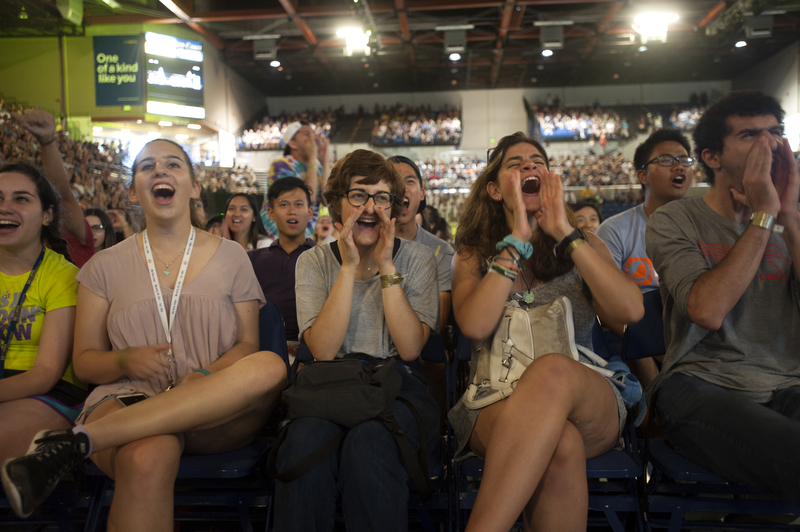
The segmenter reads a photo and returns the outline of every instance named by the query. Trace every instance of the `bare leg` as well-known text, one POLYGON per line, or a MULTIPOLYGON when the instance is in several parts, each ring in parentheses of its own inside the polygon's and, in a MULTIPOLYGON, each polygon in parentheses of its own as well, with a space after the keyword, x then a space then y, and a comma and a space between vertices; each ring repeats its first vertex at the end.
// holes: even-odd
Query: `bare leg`
POLYGON ((574 425, 568 422, 549 465, 544 474, 534 495, 527 504, 523 513, 526 532, 559 530, 564 532, 571 531, 579 532, 586 529, 588 506, 588 488, 587 484, 585 451, 582 437, 574 425))
POLYGON ((11 458, 25 455, 32 440, 39 431, 47 429, 67 429, 72 426, 65 418, 41 402, 34 399, 21 399, 0 404, 0 420, 2 420, 2 428, 0 432, 0 464, 11 458))
POLYGON ((115 479, 115 490, 108 521, 108 532, 171 532, 174 528, 173 518, 174 512, 174 484, 178 470, 182 448, 181 439, 173 435, 167 435, 148 438, 124 445, 114 451, 115 479))
POLYGON ((260 352, 245 357, 223 370, 202 378, 185 383, 169 391, 126 408, 117 410, 99 419, 92 418, 84 426, 89 434, 95 453, 149 437, 210 429, 228 423, 250 412, 263 410, 263 405, 271 398, 275 398, 286 382, 286 372, 284 362, 276 354, 269 352, 260 352))
POLYGON ((606 380, 597 373, 562 355, 547 355, 538 359, 527 369, 510 397, 482 410, 470 440, 472 450, 486 456, 485 474, 466 531, 492 531, 505 532, 509 530, 536 491, 564 435, 568 422, 579 431, 585 450, 585 457, 597 456, 613 446, 617 436, 619 423, 615 396, 606 380))

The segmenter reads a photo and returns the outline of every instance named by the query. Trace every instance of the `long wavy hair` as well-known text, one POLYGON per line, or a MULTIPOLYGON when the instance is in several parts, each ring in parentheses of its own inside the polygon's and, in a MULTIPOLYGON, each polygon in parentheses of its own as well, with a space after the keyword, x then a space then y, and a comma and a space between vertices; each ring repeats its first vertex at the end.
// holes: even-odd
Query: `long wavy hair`
MULTIPOLYGON (((525 143, 532 145, 541 153, 549 170, 549 161, 546 151, 540 143, 520 131, 502 138, 489 157, 487 166, 473 185, 463 208, 455 241, 455 252, 471 257, 474 253, 478 255, 482 275, 488 272, 490 259, 497 254, 496 244, 511 233, 506 220, 503 200, 495 200, 488 194, 487 185, 491 182, 497 183, 503 161, 509 149, 518 144, 525 143)), ((555 256, 553 249, 557 242, 539 228, 534 233, 531 240, 535 252, 527 262, 537 280, 545 282, 568 272, 575 266, 569 258, 555 256)), ((568 218, 571 225, 576 227, 577 221, 570 208, 566 208, 568 218)))
MULTIPOLYGON (((147 146, 155 142, 166 142, 171 144, 180 149, 188 168, 189 173, 193 184, 198 183, 191 160, 183 148, 177 143, 171 140, 158 138, 146 143, 133 162, 131 168, 131 176, 130 187, 134 186, 139 157, 147 146)), ((192 203, 194 198, 190 198, 189 203, 191 224, 198 229, 204 230, 205 224, 193 208, 192 203)), ((137 225, 142 231, 146 226, 146 222, 143 210, 139 207, 130 210, 137 225)))
MULTIPOLYGON (((233 199, 237 197, 245 197, 253 213, 253 221, 248 231, 248 242, 254 250, 257 249, 258 240, 263 236, 267 237, 268 235, 263 223, 255 198, 251 195, 243 193, 236 193, 228 198, 223 216, 226 220, 228 207, 233 199)), ((222 232, 224 238, 233 240, 235 239, 228 226, 223 221, 223 227, 222 232)))
POLYGON ((67 243, 62 236, 62 222, 64 214, 60 194, 39 169, 27 163, 16 163, 0 166, 0 174, 11 173, 16 173, 24 175, 30 179, 35 185, 43 212, 52 208, 53 218, 50 224, 42 226, 40 236, 42 244, 49 246, 52 250, 62 254, 68 261, 73 262, 67 248, 67 243))

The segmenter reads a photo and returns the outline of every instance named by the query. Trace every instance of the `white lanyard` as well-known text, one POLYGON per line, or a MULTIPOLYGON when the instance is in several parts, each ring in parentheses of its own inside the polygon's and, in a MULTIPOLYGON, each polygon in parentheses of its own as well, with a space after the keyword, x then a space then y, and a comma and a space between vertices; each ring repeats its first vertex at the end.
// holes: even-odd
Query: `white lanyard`
POLYGON ((173 290, 173 294, 170 309, 170 314, 168 319, 165 307, 164 299, 162 295, 146 229, 143 233, 143 243, 148 269, 156 300, 157 306, 169 348, 167 355, 169 360, 169 377, 168 390, 175 386, 174 376, 172 368, 173 358, 171 334, 171 329, 175 322, 175 318, 182 287, 191 254, 195 236, 195 229, 191 226, 191 231, 188 239, 175 286, 173 290))

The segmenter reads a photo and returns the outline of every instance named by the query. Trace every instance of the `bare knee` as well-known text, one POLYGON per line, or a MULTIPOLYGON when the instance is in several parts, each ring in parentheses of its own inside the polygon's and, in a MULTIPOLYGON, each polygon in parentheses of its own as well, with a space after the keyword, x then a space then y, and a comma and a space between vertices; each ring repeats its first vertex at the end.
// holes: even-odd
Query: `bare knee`
POLYGON ((238 378, 241 384, 240 390, 247 392, 248 391, 258 396, 262 396, 282 389, 287 379, 286 365, 279 355, 269 351, 260 351, 247 356, 237 361, 235 366, 239 374, 238 378))
POLYGON ((118 447, 115 459, 115 474, 117 482, 144 489, 154 489, 167 487, 171 490, 177 476, 182 448, 180 441, 177 437, 170 435, 146 438, 118 447))
POLYGON ((567 398, 571 392, 571 387, 574 382, 575 361, 561 354, 546 354, 533 361, 523 373, 513 393, 518 394, 521 389, 523 393, 531 391, 545 394, 553 400, 561 398, 567 398))

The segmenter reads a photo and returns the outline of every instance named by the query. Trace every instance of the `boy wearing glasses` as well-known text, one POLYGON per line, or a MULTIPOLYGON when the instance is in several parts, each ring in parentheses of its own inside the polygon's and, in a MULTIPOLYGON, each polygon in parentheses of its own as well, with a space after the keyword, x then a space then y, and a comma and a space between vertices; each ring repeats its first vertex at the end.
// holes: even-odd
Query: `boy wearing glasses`
POLYGON ((734 91, 707 109, 694 130, 695 147, 712 187, 706 196, 668 204, 651 215, 646 232, 646 249, 660 275, 660 288, 664 303, 664 322, 667 350, 662 371, 648 389, 651 409, 676 452, 731 480, 754 484, 796 503, 800 502, 800 365, 800 294, 796 266, 800 261, 800 178, 796 161, 787 140, 783 136, 783 111, 776 99, 757 91, 734 91))
MULTIPOLYGON (((596 233, 608 246, 616 263, 639 287, 643 294, 659 288, 658 276, 645 250, 645 230, 650 216, 660 207, 674 200, 683 198, 691 185, 693 177, 692 168, 695 159, 689 155, 691 148, 687 138, 677 129, 661 129, 651 134, 635 151, 634 162, 637 178, 642 185, 645 197, 644 203, 607 219, 601 224, 596 233)), ((653 358, 627 361, 632 371, 639 379, 643 387, 647 386, 659 372, 653 358)), ((618 338, 607 334, 609 346, 619 345, 624 331, 623 325, 603 318, 602 323, 618 338)))

